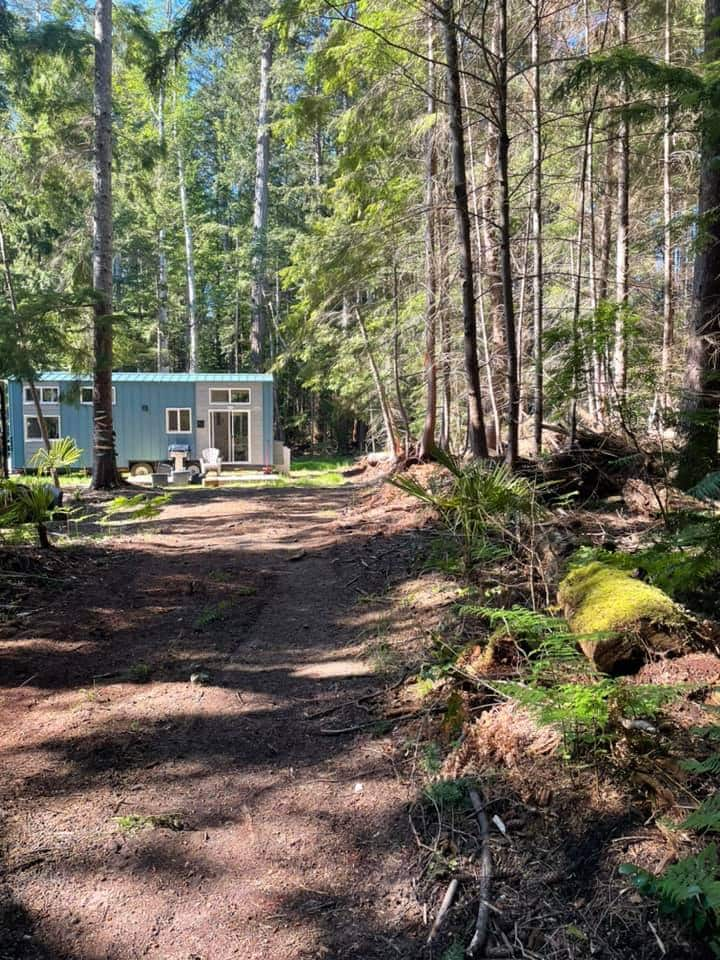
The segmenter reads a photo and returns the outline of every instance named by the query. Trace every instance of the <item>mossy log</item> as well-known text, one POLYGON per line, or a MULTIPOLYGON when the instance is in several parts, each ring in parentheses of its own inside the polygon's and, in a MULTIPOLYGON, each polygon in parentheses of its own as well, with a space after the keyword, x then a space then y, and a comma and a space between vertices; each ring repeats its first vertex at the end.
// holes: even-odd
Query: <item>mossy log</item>
POLYGON ((587 657, 603 672, 617 674, 634 670, 652 653, 678 652, 685 648, 688 635, 689 617, 662 590, 634 577, 628 572, 597 562, 592 562, 573 569, 559 585, 558 598, 572 631, 579 635, 579 645, 587 657))

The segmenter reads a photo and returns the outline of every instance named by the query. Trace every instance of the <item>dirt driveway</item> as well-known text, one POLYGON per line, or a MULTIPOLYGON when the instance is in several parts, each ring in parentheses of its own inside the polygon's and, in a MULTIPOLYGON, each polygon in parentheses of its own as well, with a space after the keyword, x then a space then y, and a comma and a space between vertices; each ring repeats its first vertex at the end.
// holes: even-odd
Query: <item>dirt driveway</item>
POLYGON ((419 908, 410 885, 412 849, 405 812, 408 792, 392 767, 387 741, 368 732, 328 737, 320 729, 368 719, 358 707, 319 718, 312 715, 382 684, 361 656, 363 626, 371 605, 357 599, 382 587, 389 563, 378 559, 378 533, 352 519, 353 488, 189 492, 166 509, 159 522, 134 534, 68 553, 68 570, 51 582, 37 612, 0 629, 2 852, 4 876, 0 882, 0 958, 119 960, 149 956, 172 960, 336 958, 340 960, 418 956, 419 908))

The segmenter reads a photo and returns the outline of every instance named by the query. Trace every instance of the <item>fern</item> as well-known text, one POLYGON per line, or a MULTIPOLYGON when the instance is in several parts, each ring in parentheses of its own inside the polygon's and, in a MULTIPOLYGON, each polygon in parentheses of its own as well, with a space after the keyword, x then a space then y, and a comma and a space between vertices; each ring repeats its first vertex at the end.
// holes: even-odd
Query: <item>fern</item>
MULTIPOLYGON (((685 828, 692 829, 704 832, 716 833, 720 833, 720 790, 707 799, 683 821, 682 826, 685 828)), ((718 759, 718 769, 720 772, 720 756, 718 759)))
POLYGON ((433 480, 427 488, 411 477, 397 476, 388 479, 390 483, 409 495, 434 507, 448 531, 459 542, 466 572, 474 565, 478 556, 484 558, 487 554, 487 541, 490 534, 504 536, 521 521, 535 518, 540 513, 536 498, 537 488, 529 480, 511 471, 505 464, 477 461, 465 464, 447 453, 437 452, 436 461, 447 470, 449 476, 433 480))
POLYGON ((701 761, 693 759, 687 760, 682 763, 683 768, 689 772, 697 775, 704 774, 720 775, 720 754, 715 754, 701 761))
POLYGON ((714 501, 720 499, 720 471, 708 473, 702 480, 686 491, 690 496, 703 501, 714 501))
POLYGON ((709 942, 715 952, 720 946, 720 866, 716 844, 710 844, 696 855, 684 858, 666 869, 662 874, 656 876, 632 864, 623 864, 620 868, 621 874, 627 876, 641 893, 658 901, 662 912, 675 915, 691 925, 695 932, 709 935, 709 942))

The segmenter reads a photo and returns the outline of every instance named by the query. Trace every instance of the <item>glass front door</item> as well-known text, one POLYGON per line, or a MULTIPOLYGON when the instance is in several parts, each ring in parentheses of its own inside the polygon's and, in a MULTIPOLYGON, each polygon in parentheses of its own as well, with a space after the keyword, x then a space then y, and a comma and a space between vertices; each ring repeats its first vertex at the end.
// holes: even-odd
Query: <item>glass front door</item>
POLYGON ((213 410, 211 414, 211 445, 218 449, 224 463, 240 463, 249 462, 249 411, 240 411, 213 410))
POLYGON ((250 458, 249 453, 249 413, 245 411, 231 413, 231 424, 232 462, 249 462, 250 458))

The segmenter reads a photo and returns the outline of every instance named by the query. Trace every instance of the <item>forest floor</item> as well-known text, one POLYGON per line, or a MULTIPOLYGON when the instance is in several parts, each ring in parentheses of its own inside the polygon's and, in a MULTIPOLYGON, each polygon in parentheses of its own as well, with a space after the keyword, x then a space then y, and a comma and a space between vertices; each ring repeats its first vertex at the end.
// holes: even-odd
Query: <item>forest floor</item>
MULTIPOLYGON (((41 580, 24 605, 30 615, 4 622, 0 632, 3 874, 0 920, 0 958, 127 959, 151 955, 164 960, 404 956, 421 917, 411 885, 414 848, 406 813, 408 788, 394 768, 387 739, 369 732, 355 736, 324 735, 313 713, 383 687, 365 653, 365 641, 379 612, 372 596, 403 570, 415 547, 412 533, 352 522, 353 488, 189 492, 175 497, 160 519, 134 535, 62 548, 51 563, 32 550, 41 580)), ((359 705, 341 713, 344 722, 369 719, 359 705)))
MULTIPOLYGON (((129 960, 150 955, 167 960, 314 960, 456 960, 472 935, 479 883, 478 826, 461 799, 433 787, 441 777, 479 776, 489 805, 494 871, 486 957, 534 960, 681 960, 701 955, 678 928, 618 878, 618 866, 628 859, 656 870, 676 855, 678 840, 662 823, 662 812, 692 799, 674 766, 662 772, 655 748, 638 763, 623 759, 621 743, 613 763, 568 764, 524 725, 523 715, 476 696, 425 697, 420 669, 440 636, 452 637, 466 584, 430 559, 439 541, 417 502, 372 482, 344 486, 179 492, 156 519, 105 539, 72 541, 48 553, 30 547, 6 552, 0 579, 0 672, 1 693, 0 960, 129 960), (428 947, 425 941, 451 876, 461 881, 445 930, 428 947)), ((615 510, 583 521, 620 535, 629 525, 615 510)), ((708 670, 708 684, 720 681, 720 659, 704 663, 676 661, 677 669, 708 670)))

